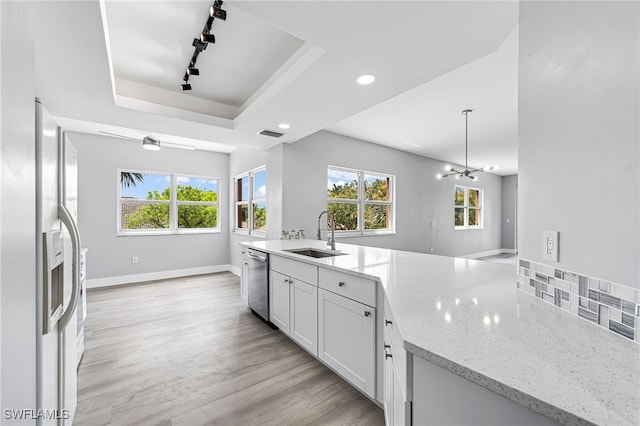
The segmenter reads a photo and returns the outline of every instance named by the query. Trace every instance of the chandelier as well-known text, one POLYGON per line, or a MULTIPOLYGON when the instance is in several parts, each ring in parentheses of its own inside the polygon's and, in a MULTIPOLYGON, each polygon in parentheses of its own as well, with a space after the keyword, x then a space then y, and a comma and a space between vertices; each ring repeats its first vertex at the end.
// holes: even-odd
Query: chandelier
POLYGON ((474 173, 479 172, 488 172, 499 169, 497 165, 493 166, 488 165, 483 167, 469 170, 468 165, 468 115, 473 111, 470 109, 466 109, 461 112, 465 117, 465 169, 462 171, 457 170, 450 165, 446 165, 444 168, 446 172, 451 172, 446 174, 437 174, 436 177, 439 180, 446 177, 451 176, 455 176, 456 179, 461 179, 464 177, 466 177, 473 181, 477 181, 477 176, 473 175, 474 173))

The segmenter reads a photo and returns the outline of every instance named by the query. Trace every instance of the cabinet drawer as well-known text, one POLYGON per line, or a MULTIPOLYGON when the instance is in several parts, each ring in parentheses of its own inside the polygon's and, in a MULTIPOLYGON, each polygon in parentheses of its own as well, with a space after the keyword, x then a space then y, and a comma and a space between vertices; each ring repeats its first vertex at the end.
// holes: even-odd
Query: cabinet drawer
POLYGON ((271 255, 270 258, 270 269, 274 270, 294 279, 298 279, 310 284, 317 286, 318 284, 318 267, 298 261, 290 260, 282 257, 271 255))
POLYGON ((376 283, 373 281, 327 269, 319 268, 319 286, 322 288, 373 307, 376 307, 376 283))

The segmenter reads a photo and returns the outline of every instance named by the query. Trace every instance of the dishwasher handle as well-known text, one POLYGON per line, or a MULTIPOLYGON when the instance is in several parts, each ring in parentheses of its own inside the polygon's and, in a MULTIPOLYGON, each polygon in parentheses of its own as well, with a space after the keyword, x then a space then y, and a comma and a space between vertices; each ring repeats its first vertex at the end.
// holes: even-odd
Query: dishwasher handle
POLYGON ((257 261, 263 262, 267 262, 267 255, 265 254, 262 256, 254 254, 255 252, 249 250, 245 253, 248 257, 257 261))

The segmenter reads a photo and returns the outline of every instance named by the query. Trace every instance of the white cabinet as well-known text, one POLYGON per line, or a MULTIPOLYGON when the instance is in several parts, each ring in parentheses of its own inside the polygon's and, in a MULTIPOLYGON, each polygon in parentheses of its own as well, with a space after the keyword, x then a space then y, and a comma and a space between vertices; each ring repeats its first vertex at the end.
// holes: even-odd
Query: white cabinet
POLYGON ((317 356, 317 326, 318 322, 317 309, 318 288, 302 281, 290 279, 290 337, 303 347, 313 354, 317 356))
POLYGON ((241 260, 242 264, 241 275, 241 285, 240 287, 241 299, 244 304, 248 306, 248 264, 249 266, 248 259, 246 253, 246 248, 243 247, 241 260))
POLYGON ((318 357, 358 388, 371 397, 375 399, 375 371, 375 359, 376 313, 374 308, 320 288, 318 298, 318 357))
POLYGON ((384 310, 384 337, 383 346, 384 368, 383 403, 385 411, 385 421, 386 425, 402 426, 411 424, 412 394, 411 374, 413 363, 413 357, 402 348, 402 341, 389 307, 385 299, 384 310))
POLYGON ((312 354, 317 356, 317 306, 318 290, 316 286, 296 277, 299 275, 317 283, 317 267, 309 265, 298 265, 294 262, 276 257, 270 272, 269 298, 270 310, 270 321, 287 335, 312 354), (282 272, 288 272, 296 275, 288 275, 282 272), (280 272, 272 268, 279 268, 280 272))
POLYGON ((289 277, 272 270, 270 272, 269 299, 270 317, 270 321, 286 334, 290 336, 290 322, 289 318, 290 312, 290 298, 289 277))

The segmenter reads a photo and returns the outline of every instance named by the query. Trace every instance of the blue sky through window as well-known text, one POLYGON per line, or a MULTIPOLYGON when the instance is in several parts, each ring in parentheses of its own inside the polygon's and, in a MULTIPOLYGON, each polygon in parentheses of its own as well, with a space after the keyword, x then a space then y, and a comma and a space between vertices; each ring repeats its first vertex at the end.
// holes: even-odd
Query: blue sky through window
POLYGON ((253 199, 264 199, 266 196, 266 172, 265 170, 254 173, 254 186, 253 199))
POLYGON ((170 187, 170 175, 143 173, 144 182, 135 182, 135 186, 133 185, 127 188, 128 187, 121 186, 121 198, 128 198, 147 199, 147 195, 149 191, 157 190, 161 194, 166 188, 170 187))
MULTIPOLYGON (((162 174, 143 173, 143 182, 136 182, 135 186, 132 185, 128 188, 121 186, 121 197, 126 198, 147 199, 147 195, 149 191, 157 190, 161 194, 165 189, 170 187, 170 175, 162 174)), ((204 191, 211 191, 218 192, 217 180, 212 179, 178 176, 177 181, 178 185, 195 187, 204 191)))

